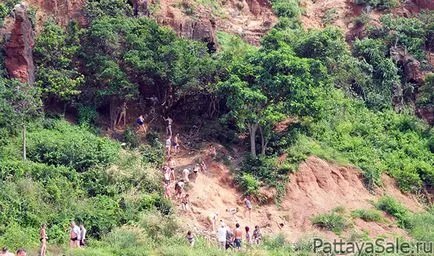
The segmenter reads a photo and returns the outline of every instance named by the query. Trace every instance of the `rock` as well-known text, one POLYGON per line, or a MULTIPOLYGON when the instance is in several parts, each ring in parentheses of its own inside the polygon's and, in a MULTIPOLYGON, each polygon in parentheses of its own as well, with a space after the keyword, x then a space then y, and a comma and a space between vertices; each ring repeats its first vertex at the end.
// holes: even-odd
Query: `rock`
POLYGON ((71 20, 76 20, 82 25, 86 24, 86 21, 83 15, 82 9, 87 0, 28 0, 26 1, 29 5, 37 7, 38 12, 38 16, 41 16, 44 21, 47 16, 54 16, 59 23, 65 26, 68 25, 71 20))
POLYGON ((432 0, 413 0, 414 3, 421 8, 429 9, 430 10, 434 10, 434 1, 432 0))
POLYGON ((28 16, 27 8, 24 4, 15 5, 14 12, 15 21, 10 34, 9 39, 6 43, 4 48, 6 57, 5 58, 5 66, 10 77, 18 79, 22 82, 26 82, 33 85, 35 78, 35 69, 33 61, 32 50, 34 43, 34 31, 30 20, 28 16))
POLYGON ((392 59, 400 64, 404 68, 405 78, 406 82, 421 83, 424 79, 424 75, 422 71, 420 66, 420 62, 413 57, 413 56, 409 54, 401 47, 392 47, 390 50, 390 54, 392 59))
POLYGON ((149 0, 131 0, 132 6, 133 4, 134 15, 139 16, 149 16, 148 1, 149 0))

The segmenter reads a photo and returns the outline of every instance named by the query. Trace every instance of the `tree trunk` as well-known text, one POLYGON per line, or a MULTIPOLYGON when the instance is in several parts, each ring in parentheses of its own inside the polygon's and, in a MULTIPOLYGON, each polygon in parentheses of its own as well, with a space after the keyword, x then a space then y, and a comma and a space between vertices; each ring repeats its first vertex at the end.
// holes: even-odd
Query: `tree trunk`
POLYGON ((266 148, 268 143, 268 140, 265 140, 262 127, 260 126, 259 125, 259 129, 261 137, 261 155, 265 155, 266 148))
POLYGON ((27 125, 23 124, 23 130, 22 134, 23 138, 23 159, 26 160, 26 126, 27 125))
POLYGON ((252 157, 256 158, 256 132, 258 127, 258 123, 254 123, 256 124, 248 124, 248 127, 250 135, 250 139, 251 153, 252 157))

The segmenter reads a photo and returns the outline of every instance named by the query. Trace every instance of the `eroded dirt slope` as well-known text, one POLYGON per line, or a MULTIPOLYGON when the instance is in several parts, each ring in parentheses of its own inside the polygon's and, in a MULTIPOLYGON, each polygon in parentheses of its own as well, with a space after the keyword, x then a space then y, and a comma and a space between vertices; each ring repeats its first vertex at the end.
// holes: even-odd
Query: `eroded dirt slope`
MULTIPOLYGON (((207 173, 199 175, 196 181, 191 183, 187 192, 191 195, 191 201, 193 212, 185 212, 179 207, 183 228, 193 230, 197 233, 212 236, 212 232, 207 217, 214 213, 219 213, 219 219, 223 219, 225 223, 232 227, 238 222, 243 226, 250 226, 259 225, 263 228, 263 232, 269 234, 281 232, 291 241, 295 242, 304 237, 312 235, 317 235, 331 239, 337 237, 334 233, 320 229, 312 225, 311 219, 314 215, 325 213, 339 206, 343 206, 348 217, 352 210, 374 208, 372 203, 385 194, 391 195, 403 203, 412 211, 417 212, 424 209, 413 196, 403 194, 396 187, 394 180, 387 176, 383 176, 384 186, 373 194, 368 191, 363 184, 360 172, 352 167, 345 167, 332 164, 316 157, 311 157, 301 164, 298 172, 290 175, 291 182, 287 186, 287 194, 279 208, 272 203, 260 206, 255 203, 251 221, 243 214, 242 196, 235 188, 231 174, 226 166, 218 162, 212 162, 207 173), (240 210, 233 219, 226 209, 236 208, 237 206, 240 210), (285 227, 279 228, 278 223, 283 223, 285 227)), ((385 215, 388 223, 365 222, 359 219, 353 219, 354 227, 341 236, 347 237, 356 232, 360 233, 366 229, 370 237, 382 236, 391 237, 400 236, 407 237, 407 233, 393 224, 393 219, 385 215)), ((200 154, 186 154, 176 157, 176 165, 179 172, 186 167, 192 167, 195 160, 200 158, 200 154)), ((175 204, 180 204, 175 199, 175 204)))

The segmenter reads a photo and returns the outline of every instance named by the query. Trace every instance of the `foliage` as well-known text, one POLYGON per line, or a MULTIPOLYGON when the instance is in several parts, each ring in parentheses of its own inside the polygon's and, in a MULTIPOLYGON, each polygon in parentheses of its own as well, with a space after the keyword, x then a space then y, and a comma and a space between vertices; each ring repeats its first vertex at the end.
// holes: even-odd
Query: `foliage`
POLYGON ((81 32, 76 23, 72 22, 66 30, 55 23, 54 19, 50 19, 44 24, 44 28, 39 37, 37 38, 34 51, 34 56, 37 67, 36 78, 36 85, 40 88, 45 99, 54 98, 63 102, 68 102, 81 93, 78 88, 84 81, 84 76, 79 73, 75 59, 80 47, 80 42, 79 38, 81 32))
POLYGON ((301 14, 301 10, 299 6, 299 1, 297 0, 272 0, 272 6, 273 10, 277 16, 290 18, 299 17, 301 14))
POLYGON ((80 104, 77 109, 78 111, 78 123, 81 125, 85 125, 92 126, 96 124, 96 120, 98 119, 98 113, 96 109, 92 106, 80 104))
POLYGON ((136 148, 140 146, 140 142, 141 142, 139 137, 131 127, 129 127, 125 130, 124 135, 124 140, 128 147, 132 148, 136 148))
POLYGON ((0 128, 4 128, 12 131, 18 127, 38 118, 41 113, 41 104, 37 90, 34 88, 15 80, 11 80, 0 77, 0 128))
POLYGON ((334 232, 334 233, 339 234, 346 230, 351 224, 347 221, 343 215, 335 212, 336 211, 332 211, 329 213, 322 214, 315 216, 311 219, 313 224, 318 226, 322 228, 324 228, 334 232))
POLYGON ((390 9, 397 7, 399 5, 399 1, 397 0, 355 0, 355 3, 361 5, 366 5, 370 6, 379 10, 383 10, 390 9))
POLYGON ((408 220, 410 224, 408 225, 412 228, 409 231, 413 238, 419 241, 434 241, 434 208, 432 205, 430 210, 429 208, 428 211, 414 214, 408 220))
POLYGON ((160 26, 154 21, 144 18, 135 19, 115 18, 104 17, 93 22, 84 39, 83 57, 87 64, 87 72, 92 75, 87 76, 86 87, 88 93, 85 100, 92 102, 98 106, 104 106, 110 103, 110 107, 124 101, 137 98, 140 89, 154 92, 159 101, 164 104, 166 111, 183 100, 188 99, 206 91, 209 83, 214 79, 213 69, 215 65, 208 53, 205 44, 176 38, 175 34, 172 30, 160 26), (187 71, 184 67, 189 67, 187 71))
POLYGON ((258 196, 260 183, 259 182, 252 174, 248 173, 242 173, 242 175, 238 178, 238 182, 241 190, 247 195, 251 195, 256 196, 257 194, 258 196))
POLYGON ((28 156, 32 161, 44 163, 51 165, 60 165, 69 166, 79 171, 84 171, 96 165, 107 165, 116 160, 119 149, 119 146, 107 139, 98 137, 88 131, 75 127, 70 126, 63 122, 58 122, 53 130, 42 130, 28 133, 28 156), (64 134, 68 134, 68 140, 64 139, 64 134))
POLYGON ((102 18, 106 16, 111 17, 123 17, 127 16, 132 15, 132 7, 127 0, 91 0, 87 1, 83 9, 85 17, 91 22, 98 19, 102 18))
POLYGON ((360 209, 352 211, 352 216, 363 220, 369 222, 384 222, 384 218, 381 212, 378 211, 374 209, 360 209))
POLYGON ((14 6, 20 2, 19 0, 5 0, 0 3, 0 27, 4 26, 3 25, 4 19, 11 13, 14 6))
POLYGON ((334 23, 334 22, 338 17, 338 10, 335 8, 330 8, 325 11, 323 16, 322 19, 322 23, 325 25, 329 25, 334 23))
POLYGON ((411 223, 409 220, 410 214, 407 208, 404 206, 398 201, 392 197, 390 196, 384 196, 377 202, 376 206, 378 209, 383 211, 389 214, 397 219, 399 225, 404 228, 411 228, 411 223))

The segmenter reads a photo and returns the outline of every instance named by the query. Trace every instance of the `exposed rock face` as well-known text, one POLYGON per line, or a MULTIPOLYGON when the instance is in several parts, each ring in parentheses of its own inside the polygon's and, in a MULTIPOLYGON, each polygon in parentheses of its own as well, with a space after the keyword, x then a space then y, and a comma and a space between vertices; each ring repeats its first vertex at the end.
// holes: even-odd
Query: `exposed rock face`
POLYGON ((247 41, 254 44, 258 45, 261 36, 270 29, 277 19, 273 14, 271 8, 271 4, 266 0, 215 0, 215 4, 199 4, 198 1, 190 0, 185 0, 181 1, 175 0, 160 0, 159 4, 154 1, 149 1, 149 5, 158 4, 158 11, 152 14, 160 24, 171 26, 181 37, 208 42, 210 49, 216 45, 216 31, 222 31, 239 35, 247 41))
POLYGON ((423 82, 424 78, 424 75, 422 71, 420 66, 420 62, 414 58, 411 54, 406 53, 404 49, 401 47, 392 47, 390 50, 390 54, 393 60, 397 62, 404 68, 405 78, 407 82, 419 83, 423 82))
POLYGON ((148 16, 149 14, 148 4, 148 0, 131 0, 131 2, 133 6, 134 14, 137 16, 148 16))
POLYGON ((25 0, 30 5, 38 7, 38 13, 41 15, 53 15, 56 19, 59 22, 63 25, 67 25, 71 20, 76 20, 83 24, 85 23, 85 21, 81 11, 86 1, 87 0, 25 0))
POLYGON ((432 0, 413 0, 413 2, 421 8, 425 8, 427 9, 434 10, 434 1, 432 0))
POLYGON ((9 39, 4 47, 6 56, 5 61, 5 66, 11 78, 18 78, 21 82, 26 82, 33 85, 35 79, 34 74, 35 70, 33 62, 32 49, 34 45, 34 33, 32 25, 27 12, 27 7, 21 4, 14 7, 15 22, 10 33, 9 39))

